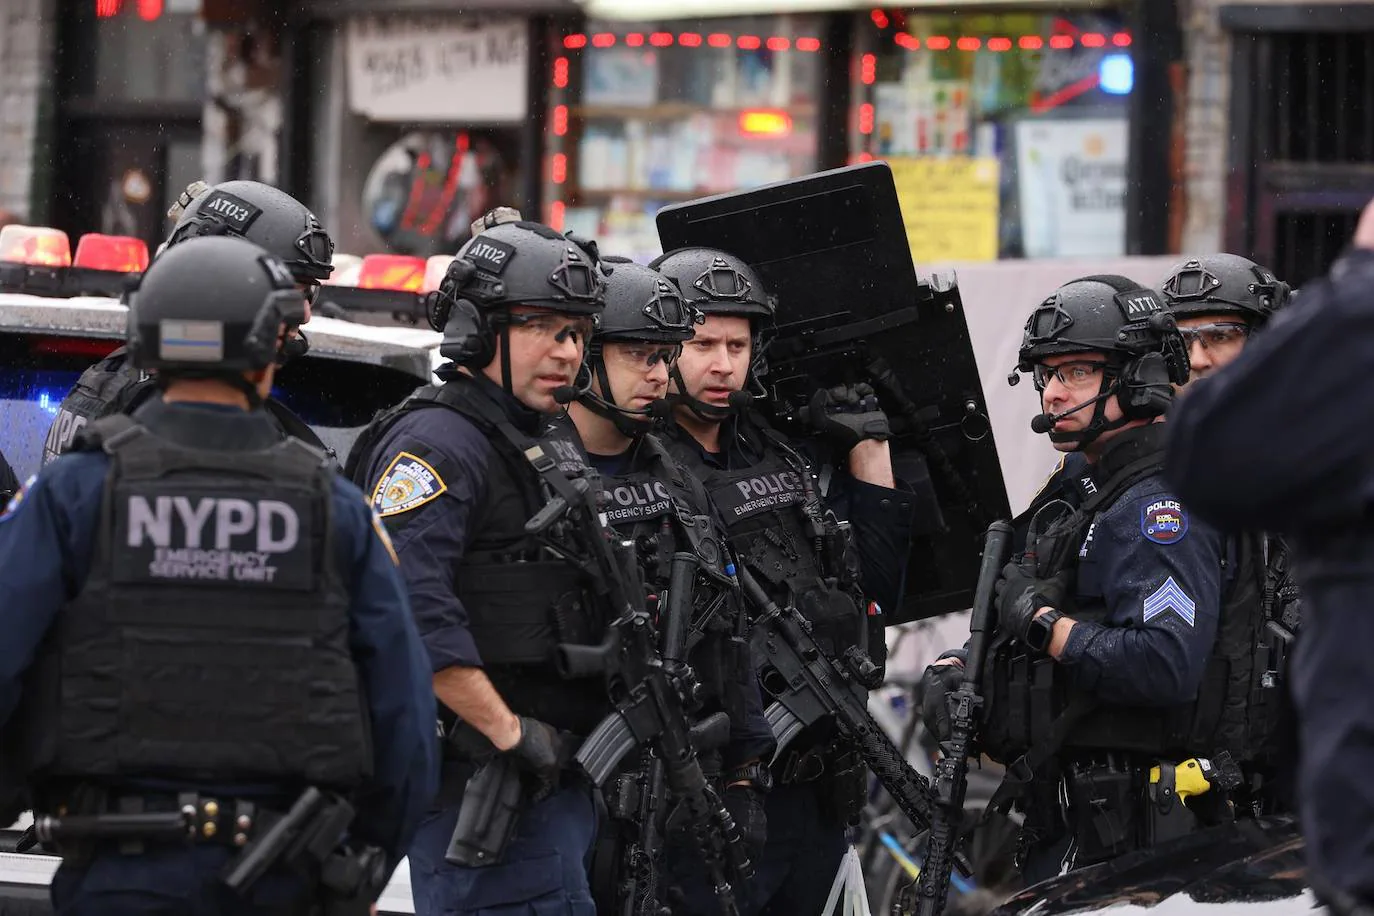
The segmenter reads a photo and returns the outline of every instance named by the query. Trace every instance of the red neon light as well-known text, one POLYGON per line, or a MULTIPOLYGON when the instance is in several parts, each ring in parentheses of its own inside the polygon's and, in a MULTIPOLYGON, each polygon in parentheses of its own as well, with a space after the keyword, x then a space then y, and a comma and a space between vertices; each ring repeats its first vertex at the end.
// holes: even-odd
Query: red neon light
POLYGON ((976 37, 962 37, 958 39, 957 46, 960 51, 977 51, 981 46, 981 40, 976 37))
POLYGON ((1103 47, 1107 42, 1106 37, 1099 33, 1085 33, 1080 36, 1080 42, 1084 47, 1095 48, 1103 47))
POLYGON ((602 48, 614 46, 616 39, 616 35, 609 33, 599 33, 591 37, 591 44, 595 47, 602 48))
POLYGON ((872 54, 864 54, 861 59, 861 82, 866 85, 871 85, 875 82, 876 76, 876 55, 872 54))
POLYGON ((950 48, 951 44, 950 38, 943 36, 933 36, 926 39, 926 47, 931 50, 946 50, 950 48))
POLYGON ((560 57, 555 60, 554 64, 553 81, 556 88, 567 88, 569 80, 569 62, 567 58, 560 57))
POLYGON ((707 37, 707 42, 711 47, 720 48, 730 47, 733 42, 730 35, 722 33, 713 33, 707 37))
POLYGON ((550 227, 558 231, 562 231, 564 225, 565 213, 565 203, 562 201, 555 201, 550 204, 549 213, 549 223, 550 227))
POLYGON ((681 33, 678 37, 678 42, 681 46, 688 47, 698 47, 702 45, 703 40, 701 35, 696 33, 681 33))
POLYGON ((998 52, 1003 52, 1011 50, 1013 46, 1010 38, 1000 37, 990 38, 987 43, 987 47, 989 51, 998 52))
POLYGON ((920 47, 920 41, 914 36, 905 32, 899 32, 894 35, 894 42, 898 45, 908 50, 918 50, 920 47))
POLYGON ((761 40, 758 36, 748 35, 742 35, 737 38, 736 44, 740 49, 749 50, 755 50, 760 48, 762 44, 761 40))
POLYGON ((1019 37, 1017 44, 1022 50, 1038 50, 1042 48, 1044 44, 1043 39, 1039 36, 1032 36, 1028 35, 1019 37))
POLYGON ((858 154, 857 161, 861 163, 866 162, 873 161, 874 157, 872 153, 864 151, 858 154))
POLYGON ((820 51, 821 43, 819 39, 811 37, 805 37, 796 39, 794 47, 799 51, 812 52, 820 51))
POLYGON ((568 106, 560 104, 554 107, 553 114, 553 132, 555 136, 562 136, 566 135, 568 128, 568 106))
POLYGON ((1113 34, 1112 43, 1118 47, 1127 47, 1131 45, 1132 41, 1131 34, 1124 32, 1113 34))
POLYGON ((649 43, 656 47, 663 47, 672 46, 675 37, 670 33, 664 32, 652 33, 649 37, 649 43))
POLYGON ((889 18, 883 9, 873 9, 871 12, 871 18, 876 27, 880 29, 885 29, 889 26, 890 22, 889 18))
POLYGON ((772 51, 785 51, 789 49, 790 45, 790 40, 785 37, 770 37, 766 43, 766 47, 772 51))
POLYGON ((645 42, 645 36, 641 33, 630 33, 625 36, 625 42, 627 46, 634 47, 641 47, 645 42))
POLYGON ((551 162, 551 181, 555 184, 562 184, 566 181, 567 175, 567 154, 559 153, 553 156, 551 162))
POLYGON ((1072 36, 1064 35, 1052 35, 1049 40, 1049 46, 1054 49, 1067 49, 1072 48, 1074 44, 1074 40, 1072 36))
POLYGON ((119 14, 122 4, 122 0, 96 0, 96 14, 97 18, 111 18, 119 14))
POLYGON ((1042 99, 1032 100, 1031 109, 1032 113, 1042 113, 1064 104, 1073 99, 1097 87, 1099 80, 1099 75, 1095 73, 1069 85, 1042 99))
POLYGON ((164 0, 138 0, 138 16, 145 21, 154 21, 160 18, 164 11, 164 0))
POLYGON ((872 133, 874 128, 874 106, 870 103, 865 103, 859 106, 859 132, 866 135, 872 133))

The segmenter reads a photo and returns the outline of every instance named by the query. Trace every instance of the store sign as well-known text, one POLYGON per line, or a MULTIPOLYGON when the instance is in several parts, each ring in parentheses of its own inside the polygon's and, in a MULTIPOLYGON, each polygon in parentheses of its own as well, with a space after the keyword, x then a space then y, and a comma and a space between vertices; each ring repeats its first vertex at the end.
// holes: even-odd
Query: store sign
POLYGON ((937 262, 996 260, 998 255, 999 163, 997 158, 925 157, 887 159, 893 175, 913 259, 919 265, 937 262))
POLYGON ((1125 118, 1026 120, 1016 124, 1018 180, 1024 254, 1030 258, 1120 256, 1125 250, 1128 130, 1125 118))
POLYGON ((517 122, 525 117, 527 106, 528 43, 526 22, 520 19, 476 20, 468 16, 408 17, 359 17, 348 21, 347 58, 349 102, 352 110, 376 121, 411 122, 517 122))

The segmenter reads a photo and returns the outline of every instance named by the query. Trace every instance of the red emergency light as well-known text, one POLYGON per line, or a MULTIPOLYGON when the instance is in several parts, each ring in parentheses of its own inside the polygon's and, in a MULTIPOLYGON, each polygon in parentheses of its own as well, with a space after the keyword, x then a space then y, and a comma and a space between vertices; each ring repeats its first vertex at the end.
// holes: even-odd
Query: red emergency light
POLYGON ((148 268, 149 258, 147 244, 141 239, 132 237, 87 233, 79 239, 73 266, 124 273, 140 273, 148 268))
POLYGON ((54 228, 28 226, 13 224, 0 229, 0 260, 35 266, 52 267, 67 267, 71 265, 71 253, 69 239, 65 232, 54 228))
POLYGON ((425 259, 413 256, 382 254, 373 254, 364 256, 357 286, 363 289, 376 289, 413 292, 418 292, 422 287, 425 275, 426 263, 425 259))

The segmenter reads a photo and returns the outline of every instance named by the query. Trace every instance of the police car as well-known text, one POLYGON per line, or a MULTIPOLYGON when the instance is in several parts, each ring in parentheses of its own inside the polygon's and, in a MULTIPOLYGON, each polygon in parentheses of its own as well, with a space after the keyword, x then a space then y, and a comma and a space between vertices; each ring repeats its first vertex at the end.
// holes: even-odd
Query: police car
MULTIPOLYGON (((139 240, 83 236, 72 259, 65 234, 52 229, 10 226, 0 231, 0 447, 21 481, 38 472, 48 433, 63 436, 58 407, 83 370, 124 343, 127 310, 116 298, 123 284, 147 265, 147 251, 139 240)), ((343 462, 355 438, 377 411, 393 405, 433 376, 441 336, 427 328, 373 325, 317 316, 305 328, 311 346, 307 355, 286 365, 278 374, 273 394, 304 419, 343 462)), ((384 260, 360 259, 346 277, 361 287, 331 287, 319 298, 328 313, 418 314, 426 261, 377 256, 384 260)), ((0 911, 7 915, 51 914, 47 887, 60 859, 39 853, 13 853, 25 821, 0 832, 0 911)), ((414 913, 407 863, 402 861, 378 904, 382 914, 414 913)))

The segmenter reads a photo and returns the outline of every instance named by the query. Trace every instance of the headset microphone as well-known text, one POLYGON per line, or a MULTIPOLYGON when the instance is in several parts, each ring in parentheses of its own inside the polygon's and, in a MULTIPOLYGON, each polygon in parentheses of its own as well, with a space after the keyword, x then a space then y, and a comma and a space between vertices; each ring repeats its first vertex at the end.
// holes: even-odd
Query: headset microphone
POLYGON ((731 392, 728 397, 728 403, 730 408, 737 410, 752 406, 755 400, 755 396, 747 391, 740 390, 731 392))
POLYGON ((576 385, 564 385, 555 388, 552 394, 554 399, 558 404, 565 405, 570 403, 577 399, 581 391, 576 385))
POLYGON ((1054 414, 1042 413, 1032 418, 1031 425, 1032 431, 1037 434, 1042 434, 1050 432, 1059 420, 1078 412, 1103 400, 1114 395, 1117 391, 1113 388, 1093 398, 1083 402, 1063 412, 1054 414))

